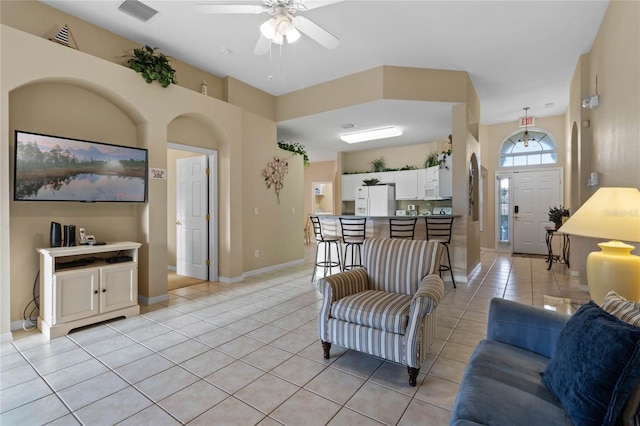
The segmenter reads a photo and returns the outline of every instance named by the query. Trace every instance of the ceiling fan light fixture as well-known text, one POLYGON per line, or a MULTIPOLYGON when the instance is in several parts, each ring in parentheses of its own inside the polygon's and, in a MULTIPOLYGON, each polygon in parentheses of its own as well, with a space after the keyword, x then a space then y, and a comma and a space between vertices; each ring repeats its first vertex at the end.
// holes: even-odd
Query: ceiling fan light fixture
POLYGON ((293 43, 298 40, 301 36, 300 32, 294 27, 292 26, 291 30, 286 34, 287 42, 289 43, 293 43))
POLYGON ((276 33, 271 40, 274 43, 278 45, 280 45, 284 44, 284 37, 281 33, 277 32, 276 33))
POLYGON ((277 22, 275 18, 270 18, 270 19, 266 21, 260 26, 260 30, 263 36, 269 39, 273 39, 276 33, 277 27, 277 22))
POLYGON ((341 135, 340 138, 343 141, 349 143, 358 143, 373 140, 395 137, 402 135, 403 131, 395 127, 392 126, 388 127, 352 133, 341 135))

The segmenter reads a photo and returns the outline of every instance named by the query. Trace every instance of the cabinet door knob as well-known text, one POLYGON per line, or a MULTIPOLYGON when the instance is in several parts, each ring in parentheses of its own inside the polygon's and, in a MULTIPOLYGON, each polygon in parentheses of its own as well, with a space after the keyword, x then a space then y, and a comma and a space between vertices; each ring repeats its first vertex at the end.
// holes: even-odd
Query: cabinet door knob
POLYGON ((98 290, 96 290, 95 289, 94 294, 98 294, 98 290))
POLYGON ((107 291, 106 289, 102 289, 102 291, 103 293, 107 291))

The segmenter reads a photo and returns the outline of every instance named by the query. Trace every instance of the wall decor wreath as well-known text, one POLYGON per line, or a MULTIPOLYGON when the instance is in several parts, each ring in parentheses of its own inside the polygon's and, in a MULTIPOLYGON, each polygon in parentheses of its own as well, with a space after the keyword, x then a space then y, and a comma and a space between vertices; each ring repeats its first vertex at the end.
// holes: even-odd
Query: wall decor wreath
POLYGON ((286 159, 275 156, 272 161, 268 163, 266 168, 263 173, 264 178, 267 188, 271 188, 273 184, 278 200, 278 204, 280 204, 280 200, 279 195, 280 191, 283 187, 284 176, 288 173, 288 162, 286 159))

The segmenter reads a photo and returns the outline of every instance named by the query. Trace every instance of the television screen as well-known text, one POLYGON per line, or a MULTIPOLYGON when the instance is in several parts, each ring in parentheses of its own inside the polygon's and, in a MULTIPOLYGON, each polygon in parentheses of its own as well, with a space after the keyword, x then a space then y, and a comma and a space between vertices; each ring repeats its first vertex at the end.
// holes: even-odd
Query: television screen
POLYGON ((92 202, 147 202, 147 150, 143 149, 26 132, 16 130, 15 135, 14 201, 69 201, 92 202))

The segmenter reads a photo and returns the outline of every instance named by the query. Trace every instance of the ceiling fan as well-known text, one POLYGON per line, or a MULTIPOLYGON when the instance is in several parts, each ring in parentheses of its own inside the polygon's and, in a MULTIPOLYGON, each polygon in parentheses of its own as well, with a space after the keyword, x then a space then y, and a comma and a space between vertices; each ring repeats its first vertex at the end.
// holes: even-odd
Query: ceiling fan
POLYGON ((303 33, 327 49, 334 49, 341 43, 336 37, 313 22, 297 13, 343 1, 341 0, 262 0, 260 4, 201 4, 194 6, 197 12, 208 14, 255 14, 268 13, 271 17, 260 26, 261 35, 254 49, 254 54, 261 55, 268 53, 272 42, 281 46, 285 42, 292 43, 299 39, 303 33))

